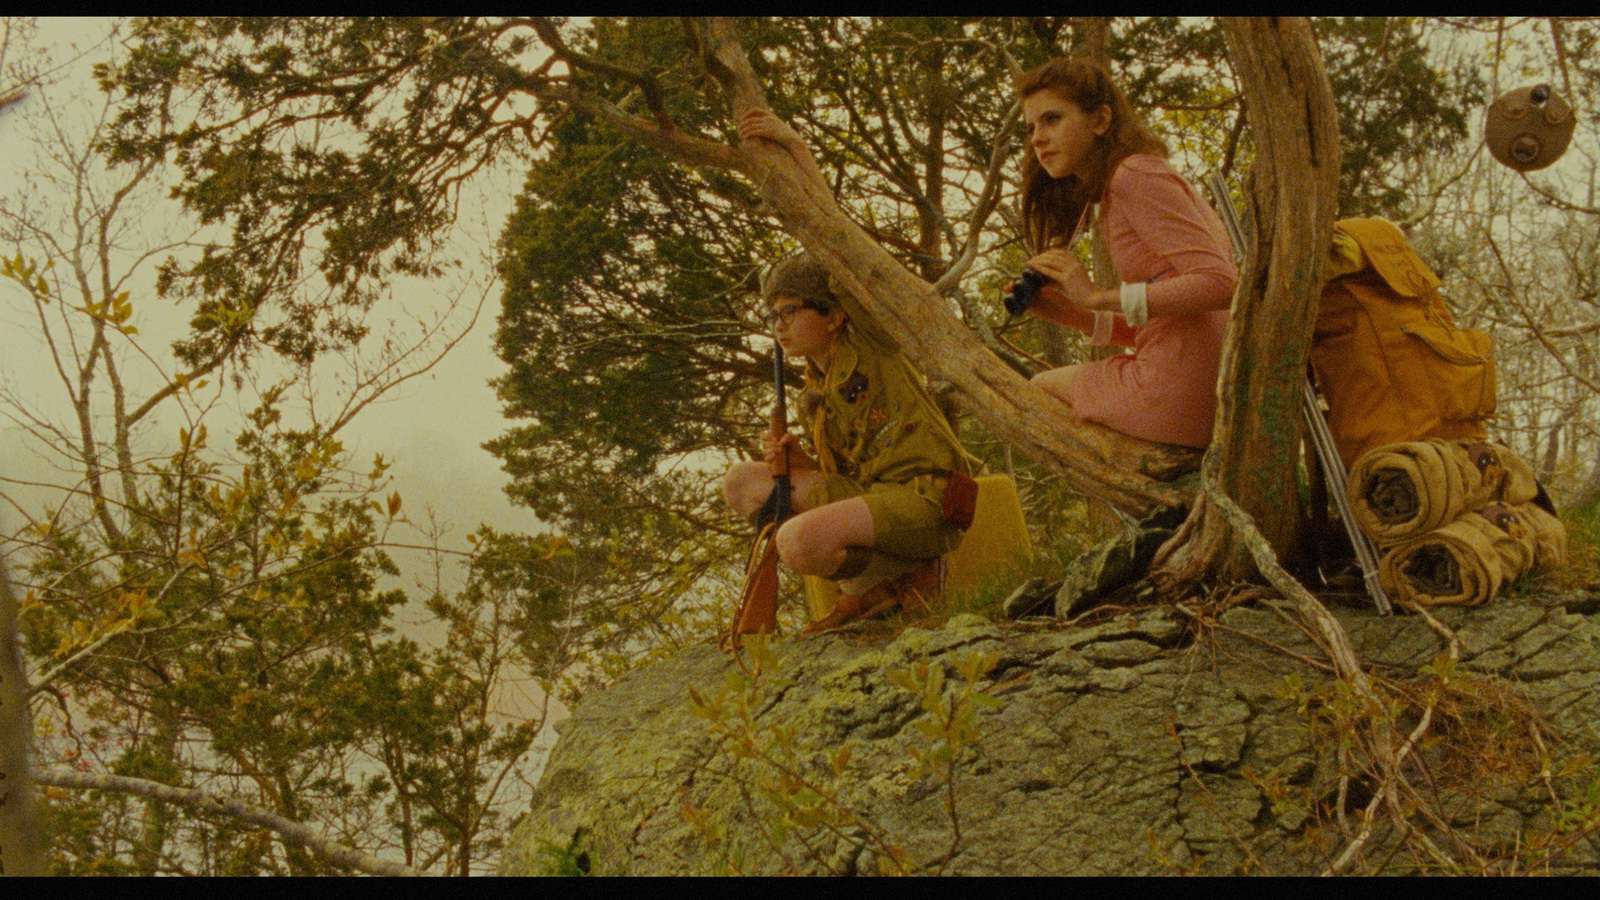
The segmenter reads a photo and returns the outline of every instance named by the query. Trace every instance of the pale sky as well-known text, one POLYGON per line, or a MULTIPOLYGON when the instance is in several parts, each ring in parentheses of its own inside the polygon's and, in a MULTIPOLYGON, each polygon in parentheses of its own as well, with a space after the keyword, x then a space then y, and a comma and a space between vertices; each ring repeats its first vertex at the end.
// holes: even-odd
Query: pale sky
MULTIPOLYGON (((464 278, 475 283, 474 301, 487 286, 489 296, 469 333, 438 365, 369 406, 340 435, 356 466, 365 467, 377 453, 392 461, 393 488, 404 498, 403 514, 421 524, 430 505, 449 528, 444 546, 466 551, 465 535, 483 522, 499 529, 525 532, 543 530, 531 512, 511 505, 501 490, 504 480, 497 461, 480 446, 507 429, 488 381, 505 371, 491 344, 500 297, 483 254, 491 250, 520 181, 520 171, 507 168, 465 197, 456 242, 466 267, 464 278)), ((38 324, 20 296, 0 285, 0 383, 53 416, 70 422, 70 406, 37 338, 38 324)), ((140 343, 150 355, 172 369, 169 345, 182 331, 186 316, 154 299, 148 275, 132 293, 140 343)), ((101 104, 88 67, 105 56, 97 49, 67 69, 45 95, 68 125, 83 131, 101 104)), ((16 198, 23 189, 28 156, 20 145, 40 115, 40 98, 36 95, 0 118, 0 138, 6 145, 0 156, 0 196, 16 198)), ((390 300, 379 304, 373 315, 374 333, 391 317, 402 325, 438 310, 450 284, 398 284, 390 300)), ((25 452, 24 434, 14 424, 0 419, 0 471, 8 478, 58 482, 62 478, 36 454, 25 452)), ((93 48, 104 21, 73 19, 40 19, 39 40, 58 60, 73 57, 72 47, 93 48)), ((249 409, 255 398, 227 390, 209 421, 214 438, 232 430, 222 409, 231 405, 249 409)), ((431 571, 423 553, 394 549, 407 588, 431 571)), ((151 233, 180 221, 167 200, 151 204, 152 214, 138 222, 139 231, 151 233)), ((175 444, 175 430, 184 423, 170 417, 154 425, 149 447, 175 444)), ((400 543, 422 543, 420 533, 399 527, 390 537, 400 543)), ((19 525, 14 510, 0 507, 0 526, 8 531, 19 525)), ((136 357, 123 366, 131 383, 139 377, 140 362, 136 357)), ((43 494, 12 489, 37 506, 43 494)), ((145 385, 160 384, 144 365, 145 385)), ((213 447, 230 447, 231 441, 212 440, 213 447)), ((263 377, 279 377, 287 372, 263 372, 263 377)))
MULTIPOLYGON (((453 249, 465 266, 457 283, 401 283, 371 314, 372 344, 380 344, 391 319, 400 329, 439 313, 447 298, 466 284, 471 305, 485 298, 473 327, 437 365, 368 406, 340 434, 354 468, 365 471, 376 453, 391 462, 392 489, 403 497, 402 515, 425 527, 430 506, 445 529, 440 545, 463 553, 471 548, 464 537, 483 523, 511 533, 545 530, 531 511, 514 506, 505 498, 499 461, 480 446, 508 429, 489 381, 505 371, 492 346, 501 293, 488 259, 522 180, 519 163, 480 178, 463 200, 453 249)), ((16 286, 0 281, 0 385, 55 421, 71 423, 72 407, 38 337, 39 323, 16 286)), ((187 312, 163 304, 153 294, 153 265, 131 292, 140 345, 170 372, 176 371, 169 347, 185 331, 187 312)), ((23 191, 31 154, 23 145, 41 119, 39 94, 0 117, 0 197, 14 203, 23 191)), ((380 586, 405 588, 414 602, 396 617, 399 631, 427 645, 440 638, 421 604, 433 586, 432 553, 389 547, 402 575, 380 586)), ((45 94, 68 127, 86 133, 102 102, 88 69, 105 54, 96 49, 68 68, 45 94)), ((58 484, 75 480, 30 446, 24 431, 0 415, 0 477, 58 484)), ((60 61, 76 56, 71 47, 95 48, 107 20, 40 19, 39 40, 60 61)), ((240 414, 256 405, 256 394, 216 384, 203 392, 221 399, 207 419, 213 449, 230 450, 240 414)), ((497 684, 494 707, 514 720, 536 716, 543 694, 526 673, 506 672, 497 684)), ((132 220, 128 243, 180 224, 175 202, 156 199, 147 215, 132 220)), ((146 394, 164 382, 124 344, 120 367, 132 397, 146 394)), ((182 420, 170 412, 154 421, 143 442, 146 450, 172 452, 182 420)), ((60 496, 59 491, 0 484, 1 490, 35 513, 60 496)), ((555 734, 547 726, 529 759, 526 777, 536 780, 555 734)), ((441 573, 446 593, 459 589, 464 578, 457 556, 449 556, 441 573)), ((422 530, 401 524, 389 532, 391 543, 426 544, 422 530)), ((334 394, 331 369, 322 369, 313 378, 319 403, 334 394)), ((9 504, 0 504, 0 532, 9 534, 23 523, 9 504)), ((286 369, 262 365, 255 374, 262 385, 290 374, 286 369)), ((516 809, 525 784, 506 789, 516 809)), ((553 702, 552 721, 566 717, 567 709, 553 702)))

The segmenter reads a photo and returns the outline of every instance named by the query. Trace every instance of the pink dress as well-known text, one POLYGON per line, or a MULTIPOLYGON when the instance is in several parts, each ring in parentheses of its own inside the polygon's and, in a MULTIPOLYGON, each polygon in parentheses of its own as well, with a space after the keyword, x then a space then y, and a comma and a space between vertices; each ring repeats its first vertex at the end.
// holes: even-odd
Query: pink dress
POLYGON ((1133 353, 1090 363, 1076 370, 1068 397, 1077 416, 1145 440, 1203 448, 1210 444, 1217 402, 1216 389, 1222 345, 1237 277, 1225 228, 1213 208, 1160 157, 1139 153, 1126 158, 1113 173, 1101 201, 1101 213, 1115 270, 1122 283, 1147 282, 1148 324, 1139 328, 1129 327, 1119 312, 1115 317, 1111 343, 1133 347, 1133 353))

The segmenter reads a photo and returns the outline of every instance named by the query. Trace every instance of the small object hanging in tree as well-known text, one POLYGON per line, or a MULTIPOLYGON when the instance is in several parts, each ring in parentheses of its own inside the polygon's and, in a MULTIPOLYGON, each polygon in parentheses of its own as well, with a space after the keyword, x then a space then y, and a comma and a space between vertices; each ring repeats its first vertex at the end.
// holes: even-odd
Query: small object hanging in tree
POLYGON ((1485 141, 1497 161, 1521 173, 1546 168, 1562 156, 1570 143, 1575 127, 1575 116, 1571 106, 1545 83, 1511 90, 1497 98, 1488 108, 1485 126, 1485 141))

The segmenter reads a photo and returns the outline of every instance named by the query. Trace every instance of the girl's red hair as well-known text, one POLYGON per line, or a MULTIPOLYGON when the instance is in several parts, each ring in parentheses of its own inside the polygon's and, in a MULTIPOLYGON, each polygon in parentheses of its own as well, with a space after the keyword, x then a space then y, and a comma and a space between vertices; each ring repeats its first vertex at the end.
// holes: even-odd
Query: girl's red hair
POLYGON ((1024 157, 1021 190, 1021 207, 1024 241, 1033 253, 1068 242, 1087 205, 1097 201, 1103 194, 1112 173, 1123 159, 1137 152, 1167 157, 1167 146, 1144 126, 1104 67, 1082 60, 1058 57, 1025 74, 1016 85, 1020 100, 1042 91, 1051 89, 1089 115, 1106 106, 1112 110, 1111 126, 1090 146, 1090 166, 1084 179, 1072 174, 1056 180, 1045 171, 1030 148, 1024 157))

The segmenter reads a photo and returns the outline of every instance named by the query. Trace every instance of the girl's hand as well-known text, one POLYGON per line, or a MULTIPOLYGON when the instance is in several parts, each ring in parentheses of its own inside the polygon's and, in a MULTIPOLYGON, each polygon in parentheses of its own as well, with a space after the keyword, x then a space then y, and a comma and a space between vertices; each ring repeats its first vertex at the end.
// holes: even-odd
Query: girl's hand
POLYGON ((738 127, 740 137, 743 141, 758 138, 772 141, 791 150, 804 150, 802 139, 792 126, 777 117, 769 109, 751 109, 739 120, 738 127))
POLYGON ((1092 311, 1114 311, 1120 308, 1120 299, 1116 292, 1099 290, 1093 283, 1077 258, 1065 249, 1055 248, 1046 251, 1030 259, 1026 265, 1059 285, 1062 294, 1072 303, 1082 309, 1092 311))

